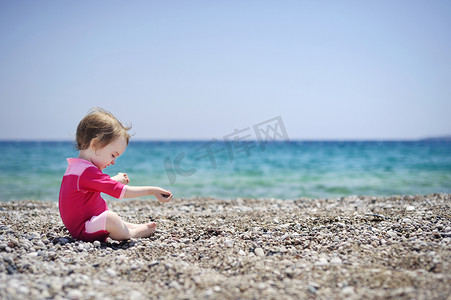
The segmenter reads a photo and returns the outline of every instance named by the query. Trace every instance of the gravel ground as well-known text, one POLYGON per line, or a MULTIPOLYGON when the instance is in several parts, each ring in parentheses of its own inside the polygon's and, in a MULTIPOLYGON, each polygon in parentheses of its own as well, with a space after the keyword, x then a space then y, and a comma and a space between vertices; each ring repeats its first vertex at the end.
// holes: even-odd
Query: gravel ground
POLYGON ((109 209, 116 212, 126 221, 139 223, 151 220, 157 222, 157 232, 149 238, 135 239, 121 243, 113 241, 88 243, 73 240, 61 222, 56 203, 38 201, 0 202, 0 299, 154 299, 292 299, 307 298, 332 299, 451 299, 451 194, 435 194, 424 196, 394 196, 381 198, 360 196, 331 199, 305 199, 289 200, 267 199, 245 199, 221 200, 208 198, 176 199, 164 205, 152 199, 117 202, 109 202, 109 209))

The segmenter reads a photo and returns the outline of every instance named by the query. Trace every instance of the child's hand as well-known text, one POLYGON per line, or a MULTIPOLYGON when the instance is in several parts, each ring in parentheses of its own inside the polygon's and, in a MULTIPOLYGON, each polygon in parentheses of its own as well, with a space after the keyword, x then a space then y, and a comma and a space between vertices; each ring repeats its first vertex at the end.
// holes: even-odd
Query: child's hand
POLYGON ((166 203, 170 201, 172 198, 172 193, 169 191, 159 188, 155 188, 154 194, 158 201, 162 203, 166 203))
POLYGON ((112 179, 123 184, 129 184, 130 181, 126 173, 118 173, 118 174, 110 178, 112 179))

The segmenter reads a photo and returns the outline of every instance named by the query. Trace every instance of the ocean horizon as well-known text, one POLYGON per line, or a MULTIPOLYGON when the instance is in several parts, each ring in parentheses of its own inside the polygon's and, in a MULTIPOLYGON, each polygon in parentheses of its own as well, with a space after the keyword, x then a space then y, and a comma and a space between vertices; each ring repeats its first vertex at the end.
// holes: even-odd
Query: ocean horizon
MULTIPOLYGON (((404 194, 416 194, 451 193, 451 140, 434 138, 415 140, 302 140, 262 142, 255 140, 229 142, 214 140, 170 140, 156 141, 132 140, 124 153, 114 164, 103 171, 112 176, 119 172, 128 173, 132 185, 148 185, 159 186, 171 190, 176 198, 209 197, 224 199, 247 198, 275 198, 279 199, 318 198, 334 198, 354 195, 381 196, 404 194)), ((67 167, 66 158, 78 156, 72 141, 9 140, 0 142, 0 201, 23 200, 34 200, 57 201, 62 177, 67 167)))

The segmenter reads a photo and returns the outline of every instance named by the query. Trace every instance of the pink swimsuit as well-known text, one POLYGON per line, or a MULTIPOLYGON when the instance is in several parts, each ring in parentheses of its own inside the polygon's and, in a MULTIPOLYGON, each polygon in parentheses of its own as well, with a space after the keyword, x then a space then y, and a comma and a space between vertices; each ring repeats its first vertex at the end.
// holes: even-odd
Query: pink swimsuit
POLYGON ((96 240, 103 241, 107 239, 109 233, 105 228, 107 205, 104 199, 100 195, 101 192, 116 198, 122 199, 126 190, 126 185, 115 181, 105 174, 89 161, 77 158, 68 158, 68 167, 64 175, 61 186, 59 197, 59 209, 62 220, 64 224, 69 231, 73 238, 85 241, 92 241, 96 240))

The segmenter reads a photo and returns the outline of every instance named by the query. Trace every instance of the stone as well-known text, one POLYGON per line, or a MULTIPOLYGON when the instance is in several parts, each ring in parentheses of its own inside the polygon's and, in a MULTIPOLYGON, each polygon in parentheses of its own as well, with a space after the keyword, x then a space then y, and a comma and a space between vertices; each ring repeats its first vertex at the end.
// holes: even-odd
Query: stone
POLYGON ((448 275, 451 262, 451 221, 449 217, 451 194, 434 195, 409 197, 401 195, 381 197, 352 196, 341 199, 306 199, 292 200, 246 199, 241 201, 246 210, 238 210, 233 201, 209 198, 181 199, 165 205, 141 199, 109 202, 110 209, 117 212, 130 222, 137 223, 156 221, 159 231, 147 238, 137 238, 130 241, 83 242, 72 239, 61 221, 56 203, 42 201, 0 202, 0 245, 0 268, 0 298, 23 299, 180 299, 223 299, 284 299, 288 298, 351 299, 364 298, 447 299, 449 292, 448 275), (182 212, 177 209, 182 204, 190 208, 190 212, 182 212), (416 208, 413 212, 407 212, 406 207, 413 202, 416 208), (384 214, 383 220, 365 214, 384 214), (218 203, 224 207, 222 213, 215 210, 218 203), (40 237, 28 239, 35 231, 40 237), (33 204, 26 209, 20 209, 29 203, 33 204), (276 217, 280 224, 273 221, 276 217))
POLYGON ((35 232, 32 233, 27 236, 28 240, 39 239, 41 238, 39 237, 41 237, 39 233, 35 232))
POLYGON ((67 294, 67 297, 70 299, 76 300, 84 298, 83 297, 83 293, 79 290, 74 289, 70 290, 67 294))
POLYGON ((111 277, 116 277, 116 275, 117 275, 115 270, 111 268, 107 268, 109 269, 106 269, 106 273, 111 277))
POLYGON ((263 249, 261 248, 256 248, 254 251, 255 255, 261 257, 263 257, 265 255, 263 249))
POLYGON ((174 281, 176 280, 172 281, 169 283, 169 287, 174 289, 178 291, 182 290, 181 289, 181 288, 180 284, 176 281, 174 281))
POLYGON ((331 264, 336 265, 340 265, 342 264, 342 260, 338 257, 333 257, 330 261, 331 264))
POLYGON ((388 235, 393 238, 397 238, 398 236, 398 234, 394 231, 390 230, 387 232, 387 236, 388 235))
POLYGON ((328 260, 326 260, 328 259, 324 257, 320 257, 314 264, 316 266, 324 266, 329 264, 328 260))
POLYGON ((64 245, 68 243, 69 243, 69 239, 68 239, 64 237, 61 237, 55 240, 62 245, 64 245))
POLYGON ((152 267, 159 264, 161 262, 154 260, 156 261, 152 261, 147 265, 150 267, 152 267))
POLYGON ((233 243, 234 244, 232 240, 226 240, 225 242, 224 240, 224 245, 229 248, 233 247, 233 243))
POLYGON ((30 291, 28 287, 24 285, 20 285, 20 287, 19 285, 17 289, 16 289, 18 293, 23 295, 27 295, 31 292, 30 291))
POLYGON ((39 241, 35 243, 35 248, 38 249, 47 249, 47 247, 40 239, 39 241))
POLYGON ((317 288, 311 285, 309 285, 308 284, 307 289, 310 293, 315 294, 317 293, 317 288))
POLYGON ((350 286, 345 286, 347 287, 343 287, 341 291, 342 294, 348 297, 353 295, 355 294, 354 287, 350 286))
POLYGON ((140 292, 135 290, 131 290, 129 294, 129 299, 145 299, 144 295, 140 292))

